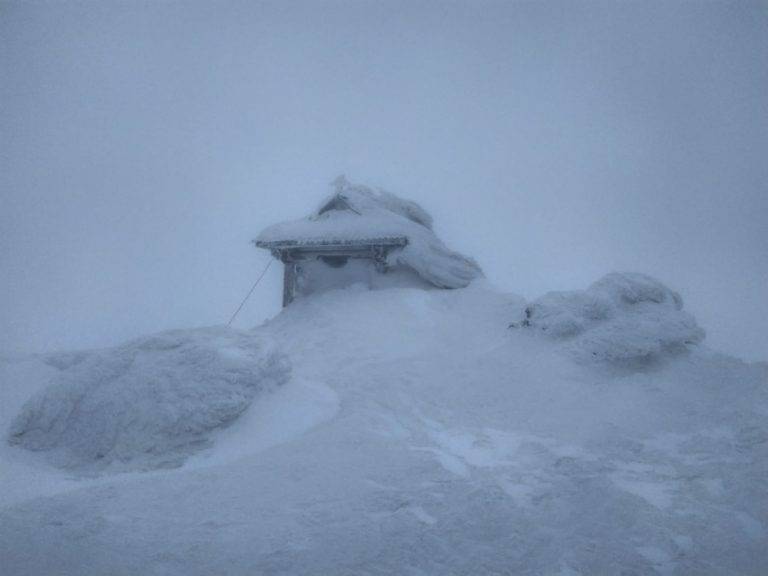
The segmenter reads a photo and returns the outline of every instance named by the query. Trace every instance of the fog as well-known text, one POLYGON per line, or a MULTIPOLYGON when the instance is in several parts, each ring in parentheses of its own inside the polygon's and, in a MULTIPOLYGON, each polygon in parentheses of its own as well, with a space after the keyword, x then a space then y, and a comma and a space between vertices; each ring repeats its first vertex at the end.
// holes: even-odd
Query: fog
MULTIPOLYGON (((454 248, 477 258, 492 284, 532 299, 549 290, 583 288, 611 270, 645 271, 678 290, 706 331, 709 345, 749 360, 768 360, 768 160, 768 9, 764 2, 634 3, 391 2, 1 3, 0 17, 0 351, 20 352, 107 346, 157 330, 225 323, 271 256, 249 243, 264 226, 311 212, 340 172, 354 181, 382 187, 421 203, 435 218, 437 232, 454 248)), ((251 327, 279 311, 281 270, 273 265, 235 322, 251 327)))

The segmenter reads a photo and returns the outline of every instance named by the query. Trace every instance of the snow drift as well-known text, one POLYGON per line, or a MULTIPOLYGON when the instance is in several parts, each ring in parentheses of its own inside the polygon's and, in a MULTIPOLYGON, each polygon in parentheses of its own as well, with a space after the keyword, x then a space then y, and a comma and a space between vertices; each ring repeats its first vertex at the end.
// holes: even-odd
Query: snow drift
MULTIPOLYGON (((162 474, 101 475, 87 480, 48 466, 27 466, 27 452, 0 445, 0 495, 17 495, 0 503, 0 556, 3 575, 75 574, 82 576, 153 574, 185 576, 449 574, 464 575, 763 575, 768 573, 768 492, 768 389, 765 366, 747 364, 700 346, 683 344, 689 353, 668 355, 651 369, 641 362, 630 373, 604 369, 601 363, 582 362, 561 351, 618 321, 635 341, 638 333, 652 335, 682 312, 679 298, 653 280, 633 275, 613 275, 587 291, 587 297, 554 300, 548 325, 561 331, 542 330, 545 307, 532 305, 529 328, 508 329, 507 319, 525 317, 525 300, 493 291, 479 281, 462 290, 427 290, 410 288, 330 290, 299 300, 248 334, 215 330, 162 336, 144 352, 106 350, 107 359, 125 353, 142 366, 126 367, 127 373, 177 374, 174 385, 182 386, 180 369, 197 383, 214 381, 212 399, 245 384, 221 378, 223 368, 251 363, 256 375, 274 374, 264 342, 290 360, 291 378, 274 393, 254 401, 251 409, 220 435, 204 431, 193 437, 214 440, 211 449, 162 474)), ((114 375, 111 362, 88 354, 56 358, 63 379, 74 386, 74 374, 93 374, 82 408, 56 409, 60 430, 70 430, 66 410, 90 435, 119 428, 146 437, 125 415, 120 426, 89 427, 82 410, 120 409, 108 398, 93 407, 99 361, 114 375)), ((30 360, 11 365, 0 361, 0 427, 42 376, 58 369, 30 360)), ((130 396, 141 410, 131 416, 151 422, 168 420, 152 404, 155 400, 170 411, 177 403, 141 385, 154 399, 130 396)), ((211 414, 206 399, 194 397, 189 414, 211 414)), ((125 395, 112 375, 106 385, 110 393, 125 395)), ((170 439, 186 435, 182 419, 170 439)), ((163 433, 151 445, 169 445, 163 433)), ((239 397, 225 415, 238 411, 239 397)), ((175 447, 166 453, 177 463, 175 447)))
POLYGON ((163 333, 143 338, 115 348, 71 355, 54 355, 51 362, 61 370, 52 383, 28 402, 10 427, 9 442, 29 450, 44 451, 55 465, 71 469, 94 470, 107 468, 121 470, 179 466, 191 453, 210 444, 211 433, 233 422, 250 404, 255 396, 285 382, 289 372, 287 361, 276 353, 270 352, 252 335, 225 328, 209 328, 163 333))
POLYGON ((632 366, 649 365, 665 356, 681 352, 704 339, 704 331, 698 326, 694 317, 682 310, 683 302, 680 295, 647 275, 635 273, 610 273, 583 291, 550 292, 526 307, 523 320, 511 326, 530 328, 555 341, 562 341, 574 356, 615 365, 632 366))
POLYGON ((322 202, 319 208, 307 218, 273 225, 262 231, 255 242, 259 246, 267 248, 277 245, 324 243, 349 243, 395 237, 407 239, 407 245, 388 254, 388 264, 393 267, 401 266, 414 272, 425 281, 440 288, 454 288, 465 287, 473 280, 482 276, 482 271, 473 259, 451 250, 436 236, 432 228, 432 217, 417 203, 404 199, 384 190, 351 183, 341 176, 333 183, 334 192, 322 202))

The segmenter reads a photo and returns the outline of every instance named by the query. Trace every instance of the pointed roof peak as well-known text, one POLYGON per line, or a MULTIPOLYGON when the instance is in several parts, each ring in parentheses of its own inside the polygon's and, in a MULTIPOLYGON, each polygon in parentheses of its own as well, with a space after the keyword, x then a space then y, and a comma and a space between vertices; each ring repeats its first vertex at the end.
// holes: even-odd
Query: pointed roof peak
POLYGON ((333 186, 337 194, 342 192, 342 191, 350 186, 350 183, 345 174, 343 173, 338 176, 331 182, 331 186, 333 186))

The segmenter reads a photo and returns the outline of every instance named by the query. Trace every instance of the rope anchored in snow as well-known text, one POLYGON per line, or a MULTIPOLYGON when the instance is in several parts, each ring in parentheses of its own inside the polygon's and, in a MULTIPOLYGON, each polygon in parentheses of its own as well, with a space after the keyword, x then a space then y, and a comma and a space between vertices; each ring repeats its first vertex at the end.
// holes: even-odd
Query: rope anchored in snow
POLYGON ((230 326, 233 321, 241 310, 245 304, 270 267, 273 261, 274 260, 270 259, 266 266, 253 285, 247 294, 231 317, 227 323, 227 326, 230 326))

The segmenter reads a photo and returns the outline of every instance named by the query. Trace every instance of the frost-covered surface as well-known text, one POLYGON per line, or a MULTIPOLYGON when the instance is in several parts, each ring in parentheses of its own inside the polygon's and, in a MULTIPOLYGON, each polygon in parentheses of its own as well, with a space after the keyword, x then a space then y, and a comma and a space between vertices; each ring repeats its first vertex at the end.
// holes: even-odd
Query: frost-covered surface
POLYGON ((407 238, 408 244, 403 248, 392 251, 389 256, 390 265, 399 265, 413 270, 426 281, 441 288, 453 288, 464 287, 483 274, 474 260, 449 249, 432 231, 432 217, 416 203, 406 200, 386 191, 350 183, 341 176, 334 183, 334 191, 309 218, 273 225, 263 231, 256 240, 260 245, 294 241, 302 243, 370 241, 383 238, 407 238))
POLYGON ((232 423, 251 403, 258 393, 268 391, 288 380, 288 362, 274 352, 265 352, 261 344, 251 335, 224 328, 163 332, 118 347, 79 354, 49 356, 44 360, 59 370, 50 385, 29 400, 12 423, 8 434, 11 444, 42 453, 56 465, 73 470, 100 470, 108 467, 113 470, 145 469, 180 465, 190 454, 210 444, 210 435, 232 423))
MULTIPOLYGON (((289 358, 293 376, 274 393, 260 397, 213 445, 177 469, 76 480, 55 469, 17 459, 27 451, 5 446, 0 449, 0 494, 15 493, 0 509, 0 555, 4 575, 78 574, 262 575, 509 574, 763 575, 768 572, 768 491, 768 388, 765 365, 750 365, 697 346, 649 369, 615 373, 561 354, 561 341, 535 337, 530 330, 508 330, 508 319, 523 316, 525 301, 474 285, 456 291, 405 289, 332 291, 298 301, 252 334, 289 358)), ((18 411, 3 407, 6 397, 18 408, 25 390, 34 391, 43 377, 57 368, 30 359, 0 365, 0 415, 18 411)))
POLYGON ((511 326, 533 329, 552 340, 561 341, 576 358, 619 366, 640 368, 655 363, 664 358, 686 350, 704 339, 704 332, 691 315, 683 311, 683 303, 680 295, 647 275, 635 273, 610 273, 584 291, 550 292, 526 307, 523 319, 511 326))

